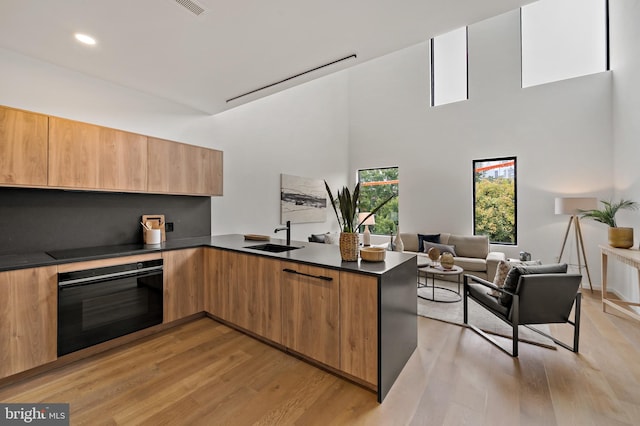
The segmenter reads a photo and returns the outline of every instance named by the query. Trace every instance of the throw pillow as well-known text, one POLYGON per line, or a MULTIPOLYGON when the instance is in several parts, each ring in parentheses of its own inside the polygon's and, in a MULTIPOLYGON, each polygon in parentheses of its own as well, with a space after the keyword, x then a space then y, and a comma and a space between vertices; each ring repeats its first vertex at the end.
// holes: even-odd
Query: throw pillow
POLYGON ((331 232, 332 233, 328 233, 324 234, 325 236, 324 240, 325 244, 338 244, 339 242, 339 233, 331 232))
MULTIPOLYGON (((502 288, 509 272, 512 266, 522 266, 541 265, 541 262, 539 260, 527 261, 519 261, 514 264, 506 260, 500 260, 497 266, 496 273, 494 277, 493 284, 500 288, 502 288)), ((492 290, 488 293, 495 297, 499 297, 502 293, 496 290, 492 290)))
POLYGON ((447 245, 443 244, 435 243, 424 241, 423 244, 423 252, 427 253, 428 252, 430 248, 434 247, 438 249, 439 250, 441 254, 447 252, 451 253, 455 258, 457 255, 455 251, 455 246, 451 245, 447 245))
MULTIPOLYGON (((515 265, 510 269, 502 289, 512 292, 515 292, 521 275, 556 273, 567 273, 568 264, 548 264, 546 265, 535 265, 527 266, 515 265)), ((502 293, 498 300, 504 306, 509 307, 512 302, 512 295, 502 293)))
MULTIPOLYGON (((498 287, 502 288, 511 267, 510 263, 504 260, 500 260, 497 266, 496 273, 494 277, 493 284, 498 287)), ((498 291, 492 289, 489 294, 496 297, 498 297, 502 294, 498 291)))
POLYGON ((440 234, 417 234, 418 238, 418 251, 421 252, 425 252, 428 250, 424 250, 424 246, 423 244, 425 241, 438 244, 440 243, 440 234))

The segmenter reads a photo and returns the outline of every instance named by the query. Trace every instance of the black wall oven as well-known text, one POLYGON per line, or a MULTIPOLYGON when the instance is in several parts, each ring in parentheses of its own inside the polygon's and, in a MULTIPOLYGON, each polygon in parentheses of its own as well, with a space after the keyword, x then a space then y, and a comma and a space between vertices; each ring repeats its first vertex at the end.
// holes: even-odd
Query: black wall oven
POLYGON ((78 350, 161 323, 163 319, 163 259, 147 261, 58 274, 58 357, 78 350))

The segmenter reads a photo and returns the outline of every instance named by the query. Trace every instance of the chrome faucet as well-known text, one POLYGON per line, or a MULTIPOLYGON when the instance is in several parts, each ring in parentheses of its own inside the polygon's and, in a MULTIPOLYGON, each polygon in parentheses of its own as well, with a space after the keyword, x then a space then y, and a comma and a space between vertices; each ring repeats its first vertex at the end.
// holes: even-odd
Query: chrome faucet
POLYGON ((276 233, 283 230, 286 230, 286 245, 289 246, 291 241, 290 234, 291 227, 291 223, 290 221, 286 221, 286 226, 284 227, 276 228, 274 231, 274 233, 276 233))

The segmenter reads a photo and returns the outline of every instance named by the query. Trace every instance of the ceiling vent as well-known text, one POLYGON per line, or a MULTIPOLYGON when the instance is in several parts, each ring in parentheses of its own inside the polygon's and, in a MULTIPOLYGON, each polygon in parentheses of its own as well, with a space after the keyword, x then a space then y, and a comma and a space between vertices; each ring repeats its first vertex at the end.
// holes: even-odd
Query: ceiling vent
POLYGON ((198 4, 191 0, 175 0, 176 3, 182 6, 197 16, 201 15, 205 10, 205 9, 198 5, 198 4))

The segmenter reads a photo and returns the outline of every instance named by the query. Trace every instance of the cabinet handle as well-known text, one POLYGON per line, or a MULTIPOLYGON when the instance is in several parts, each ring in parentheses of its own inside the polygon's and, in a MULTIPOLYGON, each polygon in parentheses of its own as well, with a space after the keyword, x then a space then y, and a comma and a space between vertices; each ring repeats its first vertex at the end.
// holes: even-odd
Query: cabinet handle
POLYGON ((285 272, 292 273, 305 276, 308 277, 319 279, 327 281, 331 281, 334 279, 331 277, 319 275, 315 275, 304 273, 294 270, 286 268, 282 271, 285 272))

